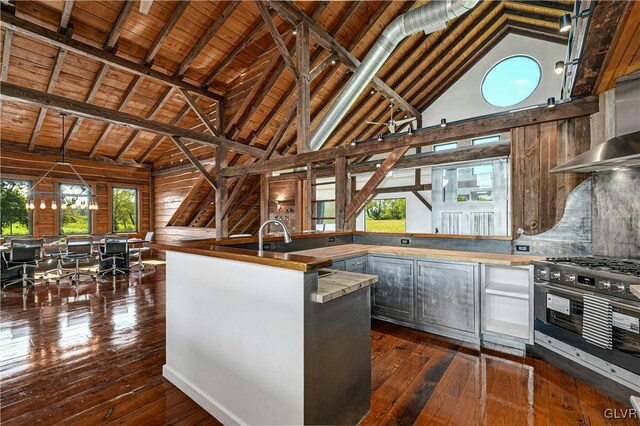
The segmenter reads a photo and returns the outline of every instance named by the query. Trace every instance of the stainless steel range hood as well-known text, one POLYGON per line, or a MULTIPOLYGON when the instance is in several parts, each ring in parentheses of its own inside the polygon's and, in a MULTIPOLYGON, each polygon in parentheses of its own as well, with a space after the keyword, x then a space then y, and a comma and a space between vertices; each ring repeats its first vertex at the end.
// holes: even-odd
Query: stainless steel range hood
POLYGON ((567 162, 550 170, 551 173, 566 172, 594 172, 611 170, 615 168, 622 167, 640 166, 640 131, 613 138, 597 146, 567 162))

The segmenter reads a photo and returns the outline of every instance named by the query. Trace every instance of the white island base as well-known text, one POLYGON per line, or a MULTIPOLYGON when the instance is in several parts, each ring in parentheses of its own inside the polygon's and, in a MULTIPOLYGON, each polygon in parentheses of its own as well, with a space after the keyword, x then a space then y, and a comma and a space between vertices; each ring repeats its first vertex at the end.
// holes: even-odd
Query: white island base
POLYGON ((167 286, 166 361, 162 374, 223 424, 355 424, 368 412, 371 382, 370 331, 370 289, 368 284, 326 303, 317 303, 318 282, 317 271, 307 272, 180 252, 167 251, 167 286))

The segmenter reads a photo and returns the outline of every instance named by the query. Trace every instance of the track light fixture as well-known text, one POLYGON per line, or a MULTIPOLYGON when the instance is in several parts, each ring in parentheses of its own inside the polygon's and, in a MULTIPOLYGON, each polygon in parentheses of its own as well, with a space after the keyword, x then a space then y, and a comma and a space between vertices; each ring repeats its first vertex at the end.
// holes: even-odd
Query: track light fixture
POLYGON ((297 35, 297 30, 294 28, 292 31, 293 36, 294 35, 297 35))
POLYGON ((556 106, 556 102, 555 97, 549 97, 547 100, 547 107, 550 108, 554 108, 556 106))
POLYGON ((355 138, 351 140, 350 144, 351 146, 355 146, 357 143, 358 142, 356 138, 355 138))
POLYGON ((586 17, 590 15, 590 9, 585 9, 585 10, 576 15, 572 16, 569 14, 564 14, 558 19, 559 29, 559 33, 565 33, 569 31, 572 27, 572 21, 577 19, 586 17))
POLYGON ((440 127, 445 127, 447 126, 447 122, 446 118, 442 118, 440 122, 440 127))
POLYGON ((382 133, 378 133, 377 135, 377 139, 378 141, 382 141, 383 140, 383 136, 382 133))
POLYGON ((555 73, 559 75, 563 73, 566 68, 571 65, 577 65, 579 60, 575 59, 568 63, 563 62, 565 61, 560 61, 556 62, 555 67, 554 69, 555 73))

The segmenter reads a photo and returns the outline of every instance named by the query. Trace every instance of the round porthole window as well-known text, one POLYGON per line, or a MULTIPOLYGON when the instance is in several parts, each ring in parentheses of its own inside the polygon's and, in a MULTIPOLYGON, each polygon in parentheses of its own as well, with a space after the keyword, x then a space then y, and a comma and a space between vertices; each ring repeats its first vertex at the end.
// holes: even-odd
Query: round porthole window
POLYGON ((484 100, 491 105, 498 107, 507 107, 515 105, 523 101, 531 95, 539 85, 541 78, 541 68, 538 62, 530 56, 518 55, 506 58, 497 63, 488 71, 483 80, 481 89, 484 100))

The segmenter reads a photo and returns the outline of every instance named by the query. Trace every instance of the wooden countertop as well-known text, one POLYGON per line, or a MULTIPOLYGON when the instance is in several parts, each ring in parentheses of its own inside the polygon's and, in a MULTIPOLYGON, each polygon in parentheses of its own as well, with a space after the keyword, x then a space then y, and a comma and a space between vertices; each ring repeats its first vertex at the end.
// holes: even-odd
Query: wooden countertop
POLYGON ((168 244, 151 244, 152 248, 160 250, 174 251, 218 258, 233 260, 264 265, 307 272, 318 269, 331 266, 331 260, 328 258, 320 258, 292 253, 283 253, 267 251, 259 252, 255 250, 241 249, 213 245, 201 242, 179 242, 168 244))
POLYGON ((515 266, 520 265, 529 265, 532 261, 544 259, 544 257, 536 256, 513 255, 477 252, 462 251, 405 247, 386 246, 355 244, 346 244, 337 246, 305 250, 288 253, 314 257, 329 258, 333 260, 348 257, 366 254, 383 254, 400 256, 423 257, 428 258, 450 260, 499 265, 515 266))
POLYGON ((377 275, 371 275, 326 269, 319 270, 319 275, 323 272, 329 272, 325 275, 319 276, 318 281, 318 291, 316 294, 316 302, 321 303, 325 303, 338 298, 355 291, 372 285, 379 281, 377 275))
POLYGON ((632 294, 639 298, 640 298, 640 285, 631 285, 629 288, 632 294))

